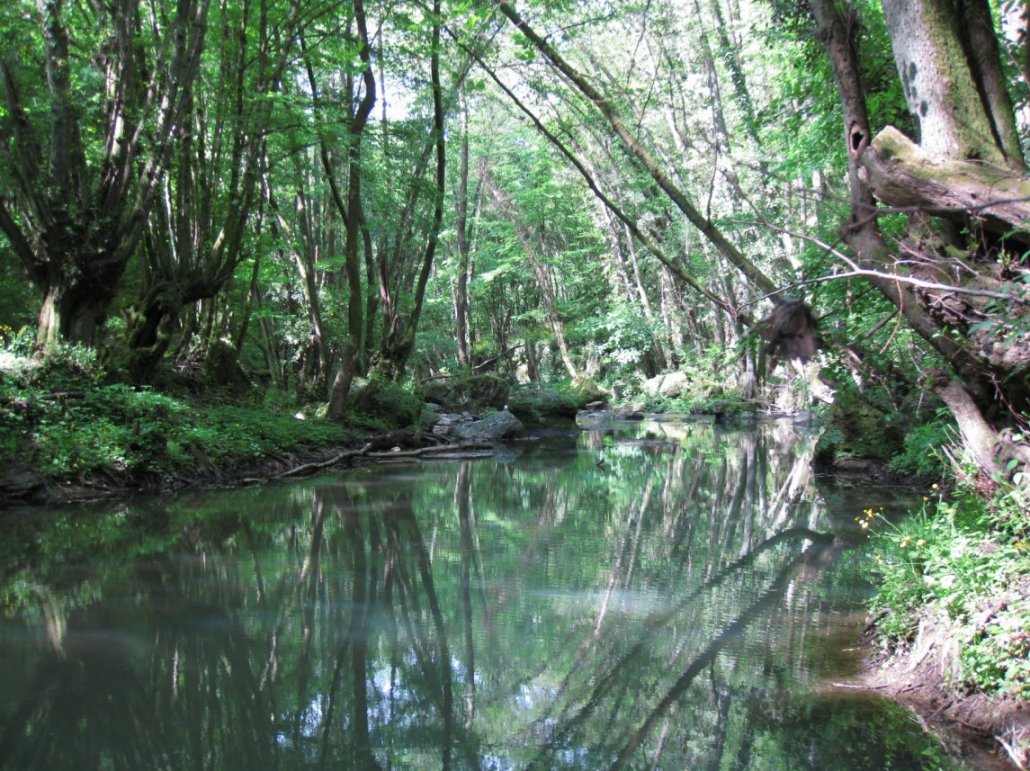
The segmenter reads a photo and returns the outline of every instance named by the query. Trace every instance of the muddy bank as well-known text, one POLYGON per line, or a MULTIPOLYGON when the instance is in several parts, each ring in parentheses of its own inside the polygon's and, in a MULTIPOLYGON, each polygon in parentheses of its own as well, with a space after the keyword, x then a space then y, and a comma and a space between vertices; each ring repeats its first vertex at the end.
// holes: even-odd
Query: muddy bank
POLYGON ((77 503, 142 493, 169 493, 191 488, 210 489, 247 486, 302 478, 334 469, 342 469, 365 463, 400 461, 488 458, 495 452, 491 444, 481 442, 423 443, 416 438, 398 436, 398 432, 370 436, 361 444, 297 449, 231 465, 202 465, 187 474, 118 474, 108 471, 71 480, 57 481, 28 468, 7 469, 0 478, 0 505, 77 503))
POLYGON ((975 768, 1011 768, 1024 769, 1030 766, 1030 702, 992 697, 979 692, 964 691, 952 688, 948 684, 959 680, 957 639, 952 624, 928 617, 921 624, 915 640, 903 650, 888 653, 877 647, 869 640, 874 626, 871 620, 863 633, 864 669, 842 687, 863 689, 907 706, 957 755, 977 753, 975 768))

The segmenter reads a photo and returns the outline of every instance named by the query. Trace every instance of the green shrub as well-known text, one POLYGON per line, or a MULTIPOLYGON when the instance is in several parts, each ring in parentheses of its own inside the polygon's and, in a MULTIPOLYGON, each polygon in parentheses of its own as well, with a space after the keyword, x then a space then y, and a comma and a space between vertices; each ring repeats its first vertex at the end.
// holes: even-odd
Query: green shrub
POLYGON ((101 382, 105 373, 95 349, 73 344, 61 344, 47 351, 42 359, 41 365, 32 372, 32 381, 37 387, 54 391, 73 391, 95 387, 101 382))
POLYGON ((942 448, 954 443, 955 437, 955 429, 952 421, 940 418, 915 427, 904 436, 902 452, 892 457, 889 464, 890 468, 898 473, 913 475, 929 479, 942 479, 947 471, 948 462, 942 448))

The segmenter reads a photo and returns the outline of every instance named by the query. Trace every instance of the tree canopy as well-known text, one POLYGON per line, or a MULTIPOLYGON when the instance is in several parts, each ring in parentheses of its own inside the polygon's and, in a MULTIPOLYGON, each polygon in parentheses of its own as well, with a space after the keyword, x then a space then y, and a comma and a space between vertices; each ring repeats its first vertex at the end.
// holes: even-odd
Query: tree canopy
POLYGON ((270 386, 329 402, 332 415, 343 415, 355 377, 428 378, 494 369, 516 379, 591 381, 615 396, 643 393, 646 379, 677 370, 689 373, 697 397, 739 396, 785 406, 813 373, 774 361, 798 319, 784 308, 806 307, 818 319, 821 375, 836 388, 898 413, 931 393, 949 408, 983 477, 1019 475, 1030 460, 1025 438, 1030 402, 1030 303, 1025 162, 1028 98, 1027 14, 1018 3, 956 2, 721 0, 376 3, 315 0, 178 0, 174 3, 13 0, 0 8, 0 325, 12 330, 31 324, 40 347, 76 342, 98 348, 125 381, 151 384, 220 350, 270 386))

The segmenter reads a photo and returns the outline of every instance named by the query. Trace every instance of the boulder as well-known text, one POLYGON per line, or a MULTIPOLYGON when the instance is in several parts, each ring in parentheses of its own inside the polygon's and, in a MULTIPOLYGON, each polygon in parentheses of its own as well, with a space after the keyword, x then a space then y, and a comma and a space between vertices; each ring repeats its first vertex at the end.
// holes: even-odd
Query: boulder
POLYGON ((682 372, 673 372, 659 375, 646 381, 643 385, 643 390, 646 395, 653 398, 658 397, 673 398, 681 395, 689 388, 689 380, 686 374, 682 372))
POLYGON ((491 414, 480 420, 455 425, 453 429, 453 435, 463 440, 473 442, 478 441, 487 442, 498 441, 512 438, 524 431, 525 427, 519 419, 510 412, 503 410, 491 414))
POLYGON ((579 406, 573 397, 540 386, 518 388, 510 393, 508 405, 510 411, 526 425, 531 427, 564 428, 574 425, 579 406))
POLYGON ((469 411, 474 412, 483 412, 490 409, 499 410, 508 402, 509 386, 506 381, 493 375, 470 375, 441 380, 427 381, 421 385, 426 400, 439 404, 444 411, 451 412, 469 411))
POLYGON ((348 402, 348 411, 377 418, 388 426, 395 428, 405 428, 413 426, 419 418, 422 411, 422 403, 420 399, 396 383, 377 379, 359 381, 355 379, 348 402))

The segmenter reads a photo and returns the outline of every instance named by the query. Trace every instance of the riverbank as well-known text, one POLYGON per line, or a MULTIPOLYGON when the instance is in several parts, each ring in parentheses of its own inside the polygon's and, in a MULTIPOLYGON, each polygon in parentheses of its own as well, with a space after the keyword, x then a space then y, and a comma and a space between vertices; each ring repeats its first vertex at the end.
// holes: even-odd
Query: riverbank
POLYGON ((955 642, 954 631, 949 625, 928 622, 908 651, 886 654, 874 648, 863 672, 854 679, 854 685, 907 706, 933 731, 950 750, 959 756, 970 744, 988 748, 999 762, 997 766, 1025 769, 1030 761, 1030 712, 1025 701, 989 696, 981 692, 962 692, 946 686, 952 680, 955 642))
POLYGON ((946 725, 947 730, 993 742, 999 755, 1020 770, 1030 765, 1030 561, 1028 557, 1025 491, 1000 487, 989 501, 970 486, 960 483, 946 492, 934 484, 920 509, 893 523, 871 508, 859 517, 861 526, 872 532, 867 549, 877 591, 870 603, 871 617, 863 632, 873 650, 859 684, 909 706, 930 724, 946 725))

